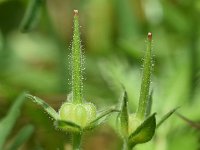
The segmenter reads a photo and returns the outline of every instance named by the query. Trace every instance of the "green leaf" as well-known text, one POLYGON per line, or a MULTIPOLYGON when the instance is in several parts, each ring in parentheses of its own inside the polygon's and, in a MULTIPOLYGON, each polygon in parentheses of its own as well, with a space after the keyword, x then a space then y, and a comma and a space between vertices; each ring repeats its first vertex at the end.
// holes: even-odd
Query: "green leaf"
POLYGON ((128 92, 124 91, 123 100, 121 110, 119 117, 120 121, 121 132, 124 137, 126 137, 128 134, 128 117, 129 119, 128 114, 128 100, 127 93, 128 92))
POLYGON ((3 146, 6 139, 9 135, 17 119, 20 115, 20 113, 21 107, 25 99, 25 93, 22 93, 15 101, 11 108, 9 110, 6 116, 1 120, 0 125, 0 149, 3 149, 3 146))
POLYGON ((154 114, 147 118, 129 137, 128 140, 130 147, 134 147, 136 144, 143 143, 150 141, 155 133, 156 125, 156 121, 155 114, 157 113, 154 113, 154 114))
POLYGON ((54 123, 55 127, 59 129, 61 129, 68 132, 80 132, 82 129, 80 126, 75 123, 69 121, 61 120, 56 120, 54 123))
POLYGON ((58 114, 54 109, 41 99, 35 96, 29 95, 31 94, 26 94, 26 97, 30 99, 34 102, 41 106, 52 118, 56 120, 59 119, 59 115, 58 114))
POLYGON ((111 114, 111 113, 118 112, 119 112, 119 110, 112 108, 110 109, 109 109, 103 112, 99 115, 98 116, 98 117, 89 123, 90 124, 83 129, 86 130, 90 130, 101 124, 102 122, 106 120, 107 116, 111 114))
POLYGON ((136 113, 136 116, 142 120, 144 119, 146 111, 148 101, 150 85, 151 78, 152 64, 152 56, 151 52, 152 46, 151 48, 152 40, 152 34, 150 33, 148 33, 147 47, 147 51, 146 49, 143 65, 143 73, 141 87, 140 93, 139 104, 138 109, 136 113))
POLYGON ((179 107, 178 107, 174 109, 173 109, 162 117, 160 121, 157 123, 156 128, 160 127, 160 125, 170 117, 179 107))
POLYGON ((43 3, 43 0, 30 0, 30 1, 24 16, 20 25, 20 28, 21 32, 27 32, 31 30, 38 24, 40 16, 42 3, 43 3))
POLYGON ((19 147, 29 139, 32 134, 34 130, 34 129, 33 125, 27 125, 21 129, 17 134, 17 135, 14 140, 9 146, 8 150, 15 150, 19 149, 19 147))
POLYGON ((150 92, 152 93, 150 93, 147 105, 145 117, 148 117, 151 113, 152 106, 152 102, 153 98, 152 99, 153 91, 150 92))

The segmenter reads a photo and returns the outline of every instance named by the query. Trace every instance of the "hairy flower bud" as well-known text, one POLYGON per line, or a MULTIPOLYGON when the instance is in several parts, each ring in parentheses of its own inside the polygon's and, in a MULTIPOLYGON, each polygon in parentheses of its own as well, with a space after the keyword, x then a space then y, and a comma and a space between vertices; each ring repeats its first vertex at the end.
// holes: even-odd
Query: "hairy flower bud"
POLYGON ((96 108, 92 103, 76 104, 65 102, 61 107, 59 111, 59 115, 61 120, 68 121, 72 122, 82 127, 84 127, 90 123, 90 122, 96 118, 96 108))

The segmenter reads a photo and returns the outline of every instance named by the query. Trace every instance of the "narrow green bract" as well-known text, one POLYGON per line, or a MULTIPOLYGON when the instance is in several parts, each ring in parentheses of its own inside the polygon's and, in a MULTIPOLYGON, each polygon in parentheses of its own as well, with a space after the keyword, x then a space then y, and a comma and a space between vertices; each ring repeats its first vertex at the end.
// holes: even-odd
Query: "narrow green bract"
POLYGON ((151 55, 151 49, 152 39, 152 35, 153 34, 149 33, 148 32, 147 49, 145 53, 145 56, 143 65, 144 69, 143 67, 143 72, 141 88, 140 93, 139 104, 136 116, 141 119, 144 119, 146 111, 148 101, 149 97, 149 93, 151 77, 152 64, 151 55))
POLYGON ((80 34, 79 29, 79 20, 78 11, 74 11, 74 29, 72 45, 72 86, 73 102, 76 103, 82 103, 82 70, 82 64, 83 62, 81 48, 80 34))
POLYGON ((124 90, 123 100, 120 116, 120 121, 122 136, 126 137, 128 134, 129 119, 128 114, 128 103, 127 92, 125 91, 124 90))

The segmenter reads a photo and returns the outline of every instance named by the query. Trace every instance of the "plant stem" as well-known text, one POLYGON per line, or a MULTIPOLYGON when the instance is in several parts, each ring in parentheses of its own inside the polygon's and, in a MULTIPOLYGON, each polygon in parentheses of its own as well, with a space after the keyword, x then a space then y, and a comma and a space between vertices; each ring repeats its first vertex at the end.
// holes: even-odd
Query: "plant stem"
POLYGON ((81 48, 80 34, 79 27, 79 21, 78 10, 74 10, 74 29, 73 33, 72 50, 72 84, 73 102, 76 103, 82 103, 82 64, 83 62, 81 48))
POLYGON ((81 150, 81 135, 82 137, 81 133, 73 133, 72 137, 73 135, 73 150, 81 150))
POLYGON ((121 150, 132 150, 132 147, 128 144, 128 140, 125 138, 123 141, 123 149, 121 150))
POLYGON ((143 66, 144 67, 143 72, 141 88, 140 93, 139 104, 138 109, 136 115, 139 118, 143 120, 145 116, 147 105, 149 97, 150 82, 151 78, 152 63, 151 56, 151 51, 152 37, 152 33, 148 33, 147 48, 146 53, 145 51, 145 56, 143 66))

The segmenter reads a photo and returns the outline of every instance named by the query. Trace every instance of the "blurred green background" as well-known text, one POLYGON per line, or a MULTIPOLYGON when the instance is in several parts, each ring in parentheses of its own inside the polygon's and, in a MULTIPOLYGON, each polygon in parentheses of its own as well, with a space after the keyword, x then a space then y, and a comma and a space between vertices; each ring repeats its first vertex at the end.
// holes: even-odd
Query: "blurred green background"
MULTIPOLYGON (((158 119, 170 110, 178 106, 182 107, 177 111, 194 122, 190 124, 174 114, 164 125, 160 127, 152 141, 143 145, 139 145, 134 149, 139 150, 176 150, 180 149, 185 150, 200 150, 200 130, 198 122, 200 121, 200 21, 200 0, 129 0, 0 0, 0 117, 5 116, 9 108, 21 92, 26 91, 43 99, 57 110, 65 100, 70 91, 70 78, 69 65, 70 45, 72 37, 73 13, 73 9, 78 9, 80 14, 81 34, 85 58, 84 85, 84 94, 85 100, 90 101, 97 105, 100 111, 114 105, 119 104, 122 91, 120 83, 123 83, 126 88, 128 93, 130 106, 130 111, 134 112, 138 103, 142 69, 142 63, 143 53, 146 47, 145 39, 149 31, 153 33, 153 39, 154 67, 152 83, 153 95, 153 112, 157 112, 158 119)), ((31 123, 35 128, 31 138, 19 148, 21 149, 34 150, 56 150, 71 149, 66 147, 68 147, 70 140, 69 136, 59 131, 54 130, 53 122, 44 111, 33 103, 27 100, 21 109, 21 115, 18 119, 6 143, 5 147, 7 147, 20 127, 31 123)), ((106 124, 97 131, 87 136, 84 141, 84 149, 91 150, 109 150, 116 141, 120 140, 115 128, 113 126, 115 120, 111 117, 108 124, 106 124)))

